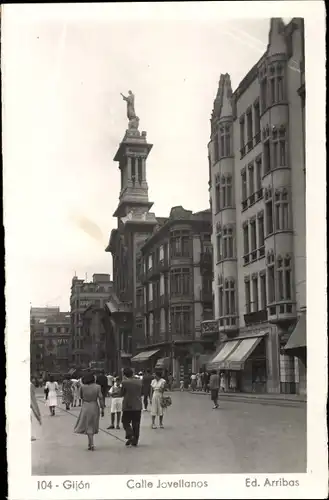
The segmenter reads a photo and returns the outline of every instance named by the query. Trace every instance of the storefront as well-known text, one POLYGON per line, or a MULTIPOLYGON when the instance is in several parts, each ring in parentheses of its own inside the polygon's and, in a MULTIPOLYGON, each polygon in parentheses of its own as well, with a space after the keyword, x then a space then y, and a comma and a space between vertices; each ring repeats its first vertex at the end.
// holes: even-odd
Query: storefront
POLYGON ((154 371, 156 363, 157 363, 157 357, 156 355, 160 353, 160 349, 155 349, 157 350, 143 351, 141 352, 136 355, 132 358, 131 359, 132 366, 136 371, 140 371, 144 370, 149 369, 152 371, 154 371))
POLYGON ((266 339, 265 332, 248 338, 239 338, 225 342, 206 366, 208 371, 215 370, 220 372, 221 378, 221 386, 225 391, 252 392, 266 392, 267 388, 266 339))
POLYGON ((306 315, 304 312, 299 318, 295 327, 290 336, 288 341, 284 347, 282 356, 286 356, 287 358, 294 359, 295 392, 302 395, 306 395, 307 389, 306 371, 307 363, 307 353, 306 330, 307 327, 306 322, 306 315))

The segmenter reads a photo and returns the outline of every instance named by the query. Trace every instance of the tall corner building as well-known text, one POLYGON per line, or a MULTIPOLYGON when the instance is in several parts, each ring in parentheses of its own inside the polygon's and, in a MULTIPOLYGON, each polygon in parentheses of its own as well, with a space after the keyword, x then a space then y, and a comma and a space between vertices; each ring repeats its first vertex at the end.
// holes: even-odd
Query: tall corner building
POLYGON ((267 50, 232 93, 230 75, 221 75, 211 117, 211 135, 209 145, 209 186, 212 211, 212 238, 214 261, 214 279, 213 284, 215 319, 218 336, 218 351, 208 366, 224 371, 228 388, 231 378, 235 378, 239 390, 245 392, 306 393, 306 199, 305 176, 305 101, 304 58, 304 27, 302 19, 294 19, 286 26, 279 17, 271 21, 267 50))

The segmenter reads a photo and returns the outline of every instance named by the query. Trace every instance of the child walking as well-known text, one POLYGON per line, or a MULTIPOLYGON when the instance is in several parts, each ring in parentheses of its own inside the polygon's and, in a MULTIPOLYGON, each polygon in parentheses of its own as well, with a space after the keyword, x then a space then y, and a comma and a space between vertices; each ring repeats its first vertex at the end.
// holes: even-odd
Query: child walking
POLYGON ((122 410, 122 403, 123 399, 121 395, 121 386, 119 378, 116 378, 114 383, 110 390, 111 402, 111 425, 107 428, 110 429, 114 429, 115 427, 115 417, 117 417, 117 422, 116 429, 120 429, 120 421, 122 410))

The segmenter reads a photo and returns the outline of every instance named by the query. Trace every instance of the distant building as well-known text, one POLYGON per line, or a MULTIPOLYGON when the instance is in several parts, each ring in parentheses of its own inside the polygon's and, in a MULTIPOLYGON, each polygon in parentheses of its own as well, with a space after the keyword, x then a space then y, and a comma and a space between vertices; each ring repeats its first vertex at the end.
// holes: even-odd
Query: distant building
POLYGON ((71 367, 87 368, 92 360, 92 356, 90 350, 89 339, 84 339, 84 333, 82 315, 91 305, 97 308, 104 308, 105 304, 109 299, 113 284, 109 274, 94 273, 92 282, 85 281, 76 277, 72 279, 70 302, 71 312, 70 310, 71 320, 71 367))
POLYGON ((233 94, 229 74, 221 75, 211 118, 211 139, 209 145, 209 179, 213 227, 212 242, 214 250, 214 279, 213 283, 216 327, 214 322, 203 324, 204 336, 218 336, 219 355, 213 360, 213 367, 223 370, 229 379, 236 377, 239 389, 245 391, 281 393, 305 392, 306 332, 305 310, 306 306, 306 216, 305 177, 305 91, 304 68, 304 27, 302 19, 294 19, 286 26, 281 19, 274 18, 271 23, 267 50, 245 77, 233 94), (289 336, 293 334, 296 325, 301 339, 300 356, 295 357, 284 351, 289 336))
POLYGON ((70 312, 60 312, 55 315, 47 318, 44 324, 44 369, 48 372, 54 372, 63 374, 69 372, 71 332, 70 312))
POLYGON ((45 370, 44 361, 45 352, 44 337, 44 326, 47 318, 60 313, 60 307, 31 307, 30 310, 30 367, 31 375, 38 376, 45 370))

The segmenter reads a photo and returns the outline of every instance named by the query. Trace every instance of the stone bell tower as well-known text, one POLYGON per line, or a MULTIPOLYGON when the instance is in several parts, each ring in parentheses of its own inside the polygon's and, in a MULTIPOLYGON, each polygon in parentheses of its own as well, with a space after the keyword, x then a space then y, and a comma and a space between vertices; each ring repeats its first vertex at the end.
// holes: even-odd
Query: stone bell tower
POLYGON ((118 207, 113 215, 115 217, 124 217, 135 212, 139 215, 146 214, 153 205, 148 199, 148 186, 146 176, 146 161, 153 145, 148 143, 145 131, 140 132, 138 129, 140 119, 136 116, 134 108, 134 96, 131 92, 127 97, 122 96, 127 102, 127 114, 129 121, 127 130, 113 160, 118 162, 121 175, 121 183, 118 207))

